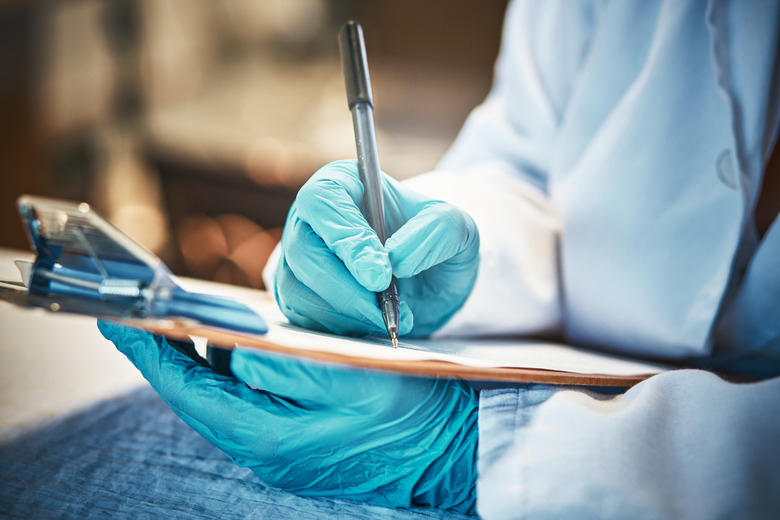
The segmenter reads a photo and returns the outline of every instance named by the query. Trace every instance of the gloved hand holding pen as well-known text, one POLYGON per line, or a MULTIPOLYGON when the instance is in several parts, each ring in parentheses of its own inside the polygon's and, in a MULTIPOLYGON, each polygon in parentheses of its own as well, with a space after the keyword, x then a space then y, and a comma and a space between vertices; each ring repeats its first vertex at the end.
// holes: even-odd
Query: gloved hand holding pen
POLYGON ((105 321, 98 322, 101 333, 132 361, 172 410, 196 431, 227 454, 235 463, 252 469, 266 484, 302 495, 341 497, 392 507, 425 505, 473 513, 476 495, 477 398, 471 386, 458 380, 421 378, 327 366, 244 349, 234 350, 231 366, 236 378, 223 376, 187 357, 162 338, 142 330, 105 321))
MULTIPOLYGON (((303 495, 349 498, 391 507, 430 506, 474 513, 475 499, 478 400, 472 387, 458 380, 430 379, 326 366, 239 349, 232 354, 231 369, 237 378, 223 376, 185 356, 165 339, 141 330, 101 321, 99 330, 131 360, 176 414, 240 465, 251 468, 266 484, 303 495)), ((385 214, 389 237, 384 247, 361 213, 362 187, 354 160, 325 165, 301 190, 288 216, 282 242, 275 291, 278 303, 292 323, 343 334, 385 334, 385 329, 375 292, 384 289, 395 274, 401 303, 400 334, 428 335, 438 329, 461 307, 474 285, 479 258, 479 238, 472 218, 450 204, 425 197, 384 176, 385 214)))
POLYGON ((375 292, 385 289, 395 274, 401 303, 399 334, 428 335, 439 329, 462 306, 474 285, 479 261, 479 238, 476 226, 468 214, 445 202, 429 199, 384 176, 385 215, 389 238, 383 246, 364 218, 361 210, 363 189, 355 161, 340 161, 327 165, 314 174, 300 191, 289 213, 281 245, 281 256, 276 275, 275 296, 283 312, 293 323, 310 328, 344 334, 385 334, 381 313, 376 302, 375 292))

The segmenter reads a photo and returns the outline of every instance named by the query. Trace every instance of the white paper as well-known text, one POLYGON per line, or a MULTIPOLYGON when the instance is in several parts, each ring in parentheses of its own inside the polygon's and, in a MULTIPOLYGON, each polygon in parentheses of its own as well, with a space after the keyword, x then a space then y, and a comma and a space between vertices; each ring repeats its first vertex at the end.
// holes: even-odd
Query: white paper
POLYGON ((291 325, 281 314, 274 305, 263 305, 258 309, 270 325, 266 338, 271 343, 285 347, 332 353, 346 356, 384 360, 407 361, 435 360, 456 363, 465 366, 487 368, 530 368, 586 374, 595 374, 615 376, 635 376, 660 373, 671 368, 664 365, 629 359, 554 343, 532 340, 483 338, 411 339, 401 338, 397 350, 392 347, 389 338, 379 337, 352 338, 312 331, 291 325))
POLYGON ((625 358, 555 343, 523 339, 492 338, 400 339, 398 348, 394 350, 388 337, 377 337, 352 338, 308 330, 290 324, 267 294, 258 291, 197 281, 190 289, 239 299, 260 313, 269 325, 269 331, 264 337, 268 342, 288 348, 331 353, 349 357, 397 361, 418 361, 433 360, 450 362, 470 367, 487 368, 530 368, 593 375, 603 375, 625 377, 655 374, 671 369, 669 366, 625 358))

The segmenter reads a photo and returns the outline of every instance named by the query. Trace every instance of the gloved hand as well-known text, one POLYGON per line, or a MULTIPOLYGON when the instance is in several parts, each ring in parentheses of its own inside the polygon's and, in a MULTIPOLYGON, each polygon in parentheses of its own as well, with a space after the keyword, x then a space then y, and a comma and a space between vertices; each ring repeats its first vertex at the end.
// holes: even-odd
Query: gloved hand
POLYGON ((171 409, 198 433, 225 452, 237 464, 250 468, 267 484, 301 495, 342 497, 392 507, 422 505, 473 512, 475 500, 478 401, 471 386, 457 380, 420 378, 321 365, 247 349, 233 350, 232 369, 237 378, 219 375, 173 348, 165 338, 134 328, 100 320, 97 325, 103 335, 131 360, 171 409))
POLYGON ((362 215, 363 186, 360 181, 356 161, 340 161, 324 166, 302 187, 288 215, 281 243, 281 257, 276 276, 275 296, 282 311, 292 323, 309 328, 353 335, 387 333, 374 294, 389 287, 392 274, 397 277, 400 306, 399 334, 427 335, 439 329, 463 304, 475 282, 479 258, 479 240, 476 226, 469 215, 446 202, 428 199, 384 175, 384 201, 388 238, 384 247, 362 215))

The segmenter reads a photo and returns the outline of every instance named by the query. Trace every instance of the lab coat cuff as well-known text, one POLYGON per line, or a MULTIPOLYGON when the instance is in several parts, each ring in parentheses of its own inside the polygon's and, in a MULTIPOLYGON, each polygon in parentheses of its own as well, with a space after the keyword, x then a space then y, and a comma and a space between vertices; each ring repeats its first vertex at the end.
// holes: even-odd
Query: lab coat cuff
POLYGON ((474 219, 480 234, 480 263, 474 288, 463 306, 435 335, 440 336, 465 336, 511 334, 556 335, 561 328, 561 307, 558 274, 558 246, 559 224, 546 196, 537 188, 528 184, 519 173, 500 161, 477 164, 461 171, 436 171, 406 180, 405 185, 432 198, 446 201, 465 211, 474 219))

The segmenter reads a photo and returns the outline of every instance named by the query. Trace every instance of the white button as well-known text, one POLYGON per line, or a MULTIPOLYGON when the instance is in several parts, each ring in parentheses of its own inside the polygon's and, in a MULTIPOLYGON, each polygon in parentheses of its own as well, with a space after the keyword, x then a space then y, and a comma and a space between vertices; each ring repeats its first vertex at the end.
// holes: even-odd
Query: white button
POLYGON ((716 163, 717 175, 721 182, 730 188, 736 190, 738 186, 736 174, 732 158, 732 154, 730 149, 725 149, 717 156, 716 163))

